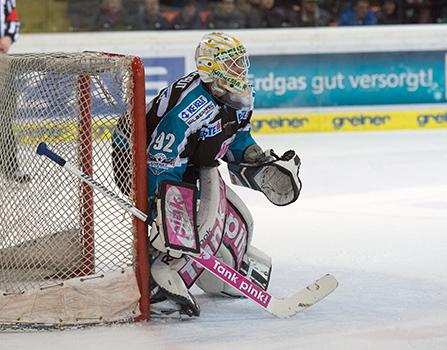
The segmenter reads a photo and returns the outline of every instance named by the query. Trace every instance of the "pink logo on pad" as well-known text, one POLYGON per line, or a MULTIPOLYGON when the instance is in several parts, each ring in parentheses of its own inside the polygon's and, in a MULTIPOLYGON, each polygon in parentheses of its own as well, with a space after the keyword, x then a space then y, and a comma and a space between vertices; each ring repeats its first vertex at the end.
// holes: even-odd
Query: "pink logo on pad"
POLYGON ((194 221, 194 190, 189 188, 172 185, 166 185, 166 209, 165 213, 166 217, 166 232, 168 240, 171 244, 179 247, 183 247, 194 250, 198 248, 196 243, 194 221))

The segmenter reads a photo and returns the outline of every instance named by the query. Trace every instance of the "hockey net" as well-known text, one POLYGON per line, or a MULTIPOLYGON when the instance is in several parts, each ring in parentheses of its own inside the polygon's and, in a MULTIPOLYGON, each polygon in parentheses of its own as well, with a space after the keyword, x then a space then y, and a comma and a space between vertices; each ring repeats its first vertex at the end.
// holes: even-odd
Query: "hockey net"
POLYGON ((145 127, 144 68, 139 58, 101 53, 73 53, 0 55, 0 325, 75 325, 89 323, 121 321, 148 317, 147 227, 118 206, 47 159, 35 155, 38 142, 44 142, 54 151, 86 173, 124 197, 114 180, 130 174, 130 191, 126 197, 143 212, 147 209, 145 161, 146 135, 145 127), (127 146, 130 158, 119 160, 112 165, 112 149, 111 140, 119 117, 124 115, 125 132, 130 135, 127 146))

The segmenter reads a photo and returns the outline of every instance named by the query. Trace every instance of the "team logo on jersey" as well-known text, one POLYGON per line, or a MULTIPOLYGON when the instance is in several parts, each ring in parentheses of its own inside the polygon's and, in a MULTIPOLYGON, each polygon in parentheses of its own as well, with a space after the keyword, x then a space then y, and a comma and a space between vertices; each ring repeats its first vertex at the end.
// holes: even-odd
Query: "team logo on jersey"
POLYGON ((243 120, 247 120, 249 116, 249 110, 237 110, 236 113, 238 123, 241 123, 243 120))
POLYGON ((158 175, 169 169, 170 169, 174 168, 175 164, 175 158, 169 158, 163 153, 158 153, 154 155, 150 154, 149 155, 148 166, 154 175, 158 175))
POLYGON ((205 127, 200 130, 200 139, 203 140, 207 138, 212 137, 222 132, 222 128, 221 119, 220 119, 215 122, 205 127))
POLYGON ((188 125, 190 125, 197 121, 198 121, 205 117, 209 115, 215 107, 215 105, 212 101, 208 101, 203 95, 201 95, 190 103, 185 109, 180 112, 178 116, 182 120, 188 125))

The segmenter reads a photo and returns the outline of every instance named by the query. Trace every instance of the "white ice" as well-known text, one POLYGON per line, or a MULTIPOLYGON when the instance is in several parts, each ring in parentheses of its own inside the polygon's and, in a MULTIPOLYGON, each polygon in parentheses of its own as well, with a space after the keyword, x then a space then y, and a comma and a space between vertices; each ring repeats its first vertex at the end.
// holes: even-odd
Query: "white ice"
POLYGON ((152 321, 145 323, 67 331, 12 334, 0 334, 0 350, 32 350, 117 349, 121 350, 178 349, 287 349, 402 350, 447 350, 447 131, 419 131, 301 134, 256 137, 263 147, 272 147, 280 153, 291 148, 296 149, 302 159, 303 190, 299 201, 288 207, 274 207, 260 194, 236 188, 252 211, 255 221, 254 244, 271 255, 275 264, 269 292, 278 297, 287 296, 326 273, 333 273, 341 283, 338 289, 325 300, 304 312, 288 319, 277 319, 247 300, 232 300, 212 299, 195 290, 201 307, 201 318, 185 321, 152 321))

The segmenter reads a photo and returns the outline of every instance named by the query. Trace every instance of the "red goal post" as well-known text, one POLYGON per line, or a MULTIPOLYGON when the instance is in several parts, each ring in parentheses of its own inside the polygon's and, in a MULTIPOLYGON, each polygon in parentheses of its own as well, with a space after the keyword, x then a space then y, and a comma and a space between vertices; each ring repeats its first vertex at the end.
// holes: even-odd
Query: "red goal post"
POLYGON ((79 168, 124 196, 143 212, 147 212, 146 137, 144 66, 138 57, 95 52, 57 53, 0 55, 0 325, 73 325, 149 318, 149 272, 147 244, 147 226, 87 185, 37 156, 35 150, 39 142, 44 142, 79 168), (118 137, 117 144, 125 150, 126 157, 112 160, 112 141, 116 136, 116 126, 119 118, 127 137, 118 137), (116 181, 129 175, 130 193, 122 193, 116 181))

